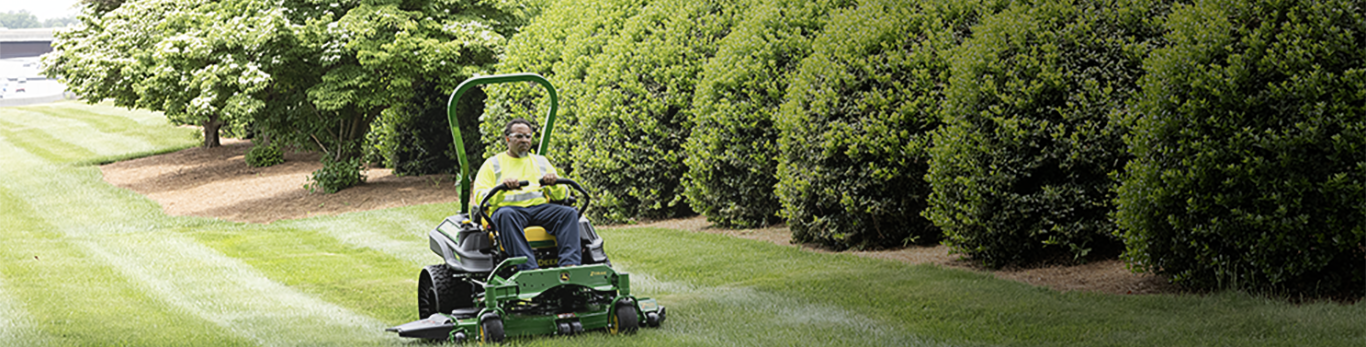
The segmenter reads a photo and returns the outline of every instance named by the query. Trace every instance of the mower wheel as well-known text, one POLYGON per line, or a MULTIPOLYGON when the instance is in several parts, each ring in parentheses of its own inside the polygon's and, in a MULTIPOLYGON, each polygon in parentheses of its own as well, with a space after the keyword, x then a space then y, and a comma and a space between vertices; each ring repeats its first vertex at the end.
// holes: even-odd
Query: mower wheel
POLYGON ((633 334, 639 327, 639 317, 634 307, 629 302, 623 301, 617 304, 613 314, 609 317, 610 321, 609 332, 613 334, 633 334))
POLYGON ((420 274, 418 289, 418 300, 419 318, 426 318, 435 313, 449 314, 457 308, 473 307, 471 293, 472 289, 454 278, 455 272, 442 263, 425 267, 420 274))
POLYGON ((496 316, 494 317, 485 317, 480 324, 480 341, 484 343, 499 343, 503 342, 505 335, 502 319, 496 316))
POLYGON ((659 315, 655 312, 646 313, 646 326, 651 327, 658 327, 660 324, 659 315))

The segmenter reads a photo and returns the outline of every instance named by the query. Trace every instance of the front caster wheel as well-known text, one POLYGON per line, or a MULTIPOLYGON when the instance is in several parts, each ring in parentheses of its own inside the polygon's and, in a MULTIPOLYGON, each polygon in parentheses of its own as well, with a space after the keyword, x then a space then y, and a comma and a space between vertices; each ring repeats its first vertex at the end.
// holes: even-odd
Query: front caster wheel
POLYGON ((499 343, 503 342, 505 336, 503 324, 500 318, 496 316, 490 317, 486 316, 480 323, 480 341, 486 343, 499 343))

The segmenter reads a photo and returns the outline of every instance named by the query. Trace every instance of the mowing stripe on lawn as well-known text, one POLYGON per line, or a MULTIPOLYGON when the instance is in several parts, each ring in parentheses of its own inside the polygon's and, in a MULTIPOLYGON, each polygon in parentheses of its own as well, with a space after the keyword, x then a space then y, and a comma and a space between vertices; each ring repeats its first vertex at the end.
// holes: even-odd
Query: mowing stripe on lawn
MULTIPOLYGON (((80 146, 74 146, 61 141, 45 132, 28 129, 18 124, 5 121, 9 118, 6 114, 5 117, 0 117, 0 137, 13 145, 33 154, 52 162, 65 163, 75 161, 80 158, 93 157, 94 153, 80 146)), ((1 107, 0 112, 5 111, 1 107)))
MULTIPOLYGON (((12 295, 6 280, 5 269, 9 268, 8 264, 14 261, 16 257, 5 253, 5 257, 0 263, 0 344, 13 345, 20 340, 35 345, 42 345, 48 343, 48 338, 37 331, 28 312, 22 308, 18 301, 12 295)), ((19 214, 20 210, 16 201, 11 196, 7 190, 0 188, 0 218, 0 230, 14 230, 24 227, 30 227, 23 220, 25 216, 19 214)), ((14 244, 24 241, 5 233, 3 238, 7 243, 14 244)), ((5 140, 0 136, 0 143, 5 140)))
POLYGON ((406 261, 413 265, 421 265, 441 263, 442 259, 431 251, 427 240, 428 232, 440 223, 441 219, 458 211, 458 206, 451 204, 436 204, 428 206, 415 206, 379 211, 370 211, 350 213, 335 217, 319 218, 277 222, 277 225, 308 230, 328 235, 345 244, 355 247, 372 249, 406 261))
POLYGON ((37 332, 34 327, 28 313, 19 306, 13 297, 9 295, 4 275, 0 275, 0 344, 13 345, 20 341, 37 345, 46 344, 48 339, 37 332))
POLYGON ((166 220, 154 203, 134 194, 102 183, 97 169, 89 167, 58 167, 12 147, 0 146, 0 155, 9 162, 0 172, 6 179, 1 184, 32 207, 32 214, 53 227, 62 238, 78 245, 81 253, 93 254, 100 264, 109 264, 142 286, 150 294, 184 312, 212 322, 262 344, 373 343, 392 341, 394 337, 383 334, 384 324, 298 292, 268 279, 241 261, 223 255, 177 233, 164 230, 166 220))
MULTIPOLYGON (((20 107, 16 110, 40 113, 46 116, 80 122, 103 133, 115 133, 134 138, 153 147, 163 147, 174 146, 182 142, 182 139, 165 136, 169 122, 161 112, 132 111, 106 107, 100 107, 74 102, 68 102, 20 107)), ((187 139, 194 129, 174 129, 186 133, 187 139)), ((143 152, 147 150, 130 150, 128 151, 116 151, 116 153, 143 152)))
MULTIPOLYGON (((216 325, 183 312, 152 297, 103 261, 89 256, 66 238, 53 231, 54 227, 36 216, 36 210, 6 186, 0 186, 0 205, 4 218, 0 220, 0 228, 5 242, 0 244, 0 277, 5 278, 4 291, 17 304, 12 308, 25 314, 5 315, 16 320, 15 340, 0 340, 0 345, 55 346, 86 345, 156 345, 183 344, 187 345, 244 344, 248 342, 216 325)), ((0 153, 9 153, 7 144, 0 141, 0 153)))
MULTIPOLYGON (((307 230, 287 228, 275 225, 255 226, 244 225, 236 228, 204 226, 180 229, 181 234, 195 239, 199 243, 251 266, 273 280, 326 301, 372 317, 388 326, 416 320, 415 296, 416 280, 419 267, 375 250, 343 244, 329 236, 307 230)), ((376 328, 371 332, 378 332, 383 329, 376 328)))
POLYGON ((96 156, 108 156, 124 153, 152 151, 154 147, 145 140, 118 133, 108 132, 104 129, 96 128, 91 124, 77 120, 54 117, 49 114, 26 109, 5 109, 0 115, 0 125, 22 134, 46 134, 42 146, 74 146, 82 148, 96 156))
POLYGON ((296 291, 271 280, 237 259, 229 258, 177 234, 162 232, 150 232, 123 236, 117 243, 91 239, 83 242, 91 251, 120 269, 134 279, 150 288, 150 292, 165 301, 264 345, 292 345, 377 343, 395 338, 382 333, 386 325, 333 304, 296 291))
MULTIPOLYGON (((725 286, 710 287, 677 282, 664 282, 642 272, 631 272, 632 292, 639 296, 650 296, 664 304, 670 314, 661 332, 680 340, 705 346, 732 345, 739 341, 788 346, 829 345, 871 346, 947 346, 947 344, 927 340, 869 317, 834 306, 812 303, 742 286, 737 287, 725 286)), ((630 272, 628 264, 619 264, 618 269, 630 272)))

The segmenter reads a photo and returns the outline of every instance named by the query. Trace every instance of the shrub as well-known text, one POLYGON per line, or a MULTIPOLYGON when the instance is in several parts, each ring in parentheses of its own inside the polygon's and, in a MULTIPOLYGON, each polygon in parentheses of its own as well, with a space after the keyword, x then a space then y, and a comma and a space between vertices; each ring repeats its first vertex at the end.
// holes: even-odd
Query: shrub
POLYGON ((783 93, 787 90, 789 75, 811 51, 811 39, 823 28, 831 10, 845 6, 852 1, 840 0, 818 1, 769 0, 760 2, 746 11, 731 33, 719 41, 716 55, 704 64, 693 101, 692 133, 684 144, 687 171, 684 176, 685 195, 690 206, 716 224, 729 227, 751 227, 769 225, 780 221, 777 212, 781 206, 773 190, 776 183, 778 130, 774 126, 773 118, 784 100, 783 93))
POLYGON ((325 154, 322 158, 323 167, 312 173, 309 182, 305 186, 311 194, 322 191, 328 194, 335 193, 343 189, 358 185, 364 182, 366 178, 363 172, 364 167, 362 160, 358 158, 348 159, 335 159, 325 154))
POLYGON ((928 180, 932 188, 929 208, 923 213, 944 231, 947 246, 990 267, 1032 265, 1039 262, 1073 262, 1099 257, 1114 257, 1124 248, 1109 217, 1113 209, 1115 179, 1111 177, 1128 159, 1120 125, 1109 121, 1110 114, 1125 112, 1127 100, 1138 90, 1137 80, 1142 74, 1142 60, 1161 36, 1160 23, 1149 18, 1160 18, 1169 7, 1149 0, 1116 0, 1073 3, 1067 0, 1044 0, 1032 4, 1016 3, 1006 11, 986 17, 973 30, 973 36, 954 51, 950 84, 944 109, 944 125, 935 135, 928 180))
POLYGON ((284 162, 283 151, 276 146, 271 144, 256 144, 247 152, 244 159, 247 164, 252 167, 266 167, 276 165, 284 162))
POLYGON ((799 69, 793 76, 776 124, 780 132, 777 194, 782 204, 782 213, 797 241, 816 242, 835 248, 876 248, 938 241, 941 232, 920 215, 930 189, 923 179, 927 169, 928 132, 938 126, 937 111, 943 98, 941 89, 949 74, 945 53, 957 44, 963 29, 977 19, 979 12, 1000 6, 980 1, 928 1, 922 6, 908 1, 876 0, 861 2, 858 7, 837 11, 813 43, 813 54, 802 61, 799 69))
MULTIPOLYGON (((508 43, 507 53, 497 66, 498 73, 537 73, 547 78, 558 90, 559 102, 555 127, 547 153, 540 153, 553 161, 557 159, 566 163, 557 163, 568 177, 573 177, 573 166, 568 164, 569 154, 578 144, 569 139, 577 126, 579 105, 593 91, 583 85, 588 67, 599 57, 607 41, 616 36, 626 22, 645 6, 646 0, 566 0, 555 2, 540 16, 535 19, 508 43)), ((487 85, 488 105, 479 125, 483 143, 492 147, 503 143, 502 131, 507 121, 517 117, 523 117, 543 126, 548 99, 543 88, 533 83, 487 85)), ((490 156, 498 151, 487 151, 490 156)))
POLYGON ((1195 288, 1239 288, 1262 292, 1335 295, 1362 289, 1366 238, 1366 66, 1366 41, 1366 12, 1353 1, 1207 1, 1177 8, 1167 19, 1169 46, 1155 51, 1144 63, 1146 73, 1134 112, 1124 119, 1135 128, 1126 140, 1134 154, 1118 190, 1117 220, 1128 248, 1125 256, 1132 266, 1171 276, 1172 281, 1195 288))
POLYGON ((574 107, 578 124, 569 139, 578 146, 571 151, 573 174, 598 194, 593 211, 603 221, 622 222, 640 218, 670 218, 693 213, 682 197, 683 189, 680 180, 686 170, 682 145, 690 135, 691 102, 702 63, 714 55, 717 41, 731 29, 732 18, 742 5, 727 1, 666 0, 651 3, 630 18, 588 67, 583 87, 586 92, 574 107))
MULTIPOLYGON (((373 125, 367 139, 373 152, 382 158, 385 166, 393 169, 394 174, 398 176, 453 173, 458 171, 458 161, 447 114, 447 103, 450 91, 442 91, 431 88, 423 88, 423 92, 419 93, 420 100, 398 108, 385 111, 373 125)), ((475 165, 479 165, 484 147, 478 144, 480 135, 476 116, 482 112, 485 96, 482 90, 476 89, 464 94, 459 120, 467 158, 475 165)))

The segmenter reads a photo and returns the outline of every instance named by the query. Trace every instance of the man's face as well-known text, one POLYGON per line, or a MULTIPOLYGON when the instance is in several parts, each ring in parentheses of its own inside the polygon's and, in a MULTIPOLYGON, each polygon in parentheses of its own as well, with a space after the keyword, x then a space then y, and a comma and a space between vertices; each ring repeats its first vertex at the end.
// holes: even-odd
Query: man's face
POLYGON ((526 125, 521 123, 512 125, 510 134, 505 137, 508 144, 509 152, 516 157, 521 157, 526 155, 530 151, 533 140, 531 128, 526 125))

